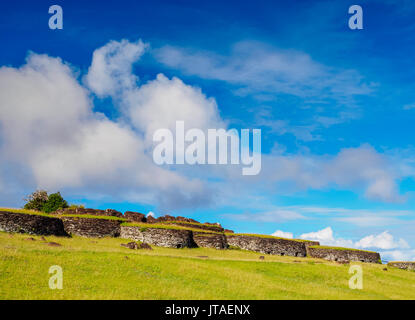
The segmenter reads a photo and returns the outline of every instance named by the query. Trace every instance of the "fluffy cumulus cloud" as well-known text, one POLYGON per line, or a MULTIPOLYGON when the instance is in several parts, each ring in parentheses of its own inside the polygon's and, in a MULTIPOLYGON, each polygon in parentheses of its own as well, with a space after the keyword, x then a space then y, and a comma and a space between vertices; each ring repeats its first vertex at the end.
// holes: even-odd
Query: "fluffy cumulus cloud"
POLYGON ((367 249, 379 251, 383 260, 390 261, 402 260, 415 261, 415 250, 411 249, 407 241, 401 238, 395 239, 394 236, 387 231, 377 234, 366 236, 355 242, 349 239, 335 237, 331 226, 318 231, 302 234, 298 237, 301 239, 314 240, 319 241, 321 245, 326 245, 362 249, 367 249))
POLYGON ((148 82, 135 90, 126 93, 123 102, 126 108, 126 114, 135 128, 145 133, 148 140, 151 140, 154 132, 158 129, 165 128, 175 131, 176 121, 184 121, 185 129, 198 128, 205 131, 209 128, 222 128, 226 126, 220 118, 215 99, 208 98, 202 93, 200 89, 187 85, 178 78, 169 79, 162 74, 158 74, 156 79, 148 82))
POLYGON ((293 237, 293 233, 289 232, 285 232, 280 230, 276 230, 275 232, 270 235, 274 236, 279 237, 290 239, 294 238, 293 237))
POLYGON ((407 250, 391 250, 381 251, 380 253, 383 260, 388 261, 415 261, 415 250, 411 249, 407 250))
POLYGON ((88 87, 100 97, 113 96, 125 90, 135 88, 138 78, 132 71, 133 64, 143 55, 148 45, 145 44, 140 40, 136 42, 130 42, 126 40, 119 41, 121 42, 113 41, 94 51, 93 56, 92 63, 84 80, 88 87))
MULTIPOLYGON (((60 189, 71 188, 79 191, 87 189, 90 194, 95 192, 111 196, 134 199, 141 193, 151 193, 150 200, 171 208, 183 205, 195 206, 210 201, 209 192, 200 180, 187 178, 174 172, 156 166, 149 155, 145 153, 143 140, 140 134, 127 124, 111 120, 99 113, 95 112, 88 91, 78 81, 71 67, 60 60, 46 55, 31 54, 24 65, 19 68, 4 67, 0 68, 0 122, 2 163, 11 162, 17 172, 27 172, 27 182, 32 182, 34 186, 49 189, 60 189)), ((86 82, 96 85, 97 94, 112 93, 120 88, 133 86, 133 77, 126 83, 109 83, 118 76, 117 67, 123 72, 128 72, 129 68, 123 60, 117 57, 117 49, 124 51, 121 55, 127 55, 127 60, 131 62, 140 55, 139 50, 133 50, 128 43, 109 43, 113 50, 108 56, 110 63, 103 62, 102 51, 93 57, 100 62, 93 61, 90 71, 94 75, 86 82), (100 78, 102 74, 96 70, 103 65, 109 67, 111 63, 118 66, 110 66, 107 71, 114 72, 110 79, 100 78)), ((134 46, 142 46, 140 42, 134 46)))
POLYGON ((370 235, 363 238, 355 244, 356 247, 365 248, 377 248, 385 250, 396 249, 398 248, 403 249, 408 249, 409 247, 408 243, 404 239, 400 238, 396 240, 394 238, 389 232, 385 231, 377 235, 370 235))
POLYGON ((331 227, 327 227, 327 228, 315 232, 305 233, 300 235, 299 238, 302 239, 313 240, 318 241, 323 245, 329 245, 338 246, 349 247, 353 246, 353 242, 350 240, 348 240, 340 238, 335 238, 331 227))

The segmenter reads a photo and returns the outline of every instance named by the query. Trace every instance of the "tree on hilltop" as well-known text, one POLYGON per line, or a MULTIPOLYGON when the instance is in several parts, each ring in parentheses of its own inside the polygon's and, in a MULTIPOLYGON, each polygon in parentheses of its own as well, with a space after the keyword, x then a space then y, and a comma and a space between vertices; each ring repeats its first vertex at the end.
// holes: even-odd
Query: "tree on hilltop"
POLYGON ((31 194, 24 199, 27 203, 24 205, 24 209, 40 211, 42 211, 43 206, 45 205, 49 198, 46 190, 37 190, 31 194))
POLYGON ((30 195, 24 200, 28 202, 24 205, 24 209, 40 211, 47 213, 53 212, 59 209, 67 208, 69 207, 67 201, 63 199, 63 198, 59 192, 48 195, 47 191, 43 190, 37 190, 30 195))

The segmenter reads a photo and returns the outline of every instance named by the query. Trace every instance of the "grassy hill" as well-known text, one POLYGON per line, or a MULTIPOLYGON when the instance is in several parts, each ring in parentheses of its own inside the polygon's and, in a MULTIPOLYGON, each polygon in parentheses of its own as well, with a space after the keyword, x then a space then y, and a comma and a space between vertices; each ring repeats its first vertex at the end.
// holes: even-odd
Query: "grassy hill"
POLYGON ((154 251, 144 250, 133 250, 119 246, 129 241, 116 238, 93 239, 77 237, 69 238, 47 237, 45 240, 60 243, 61 247, 48 246, 39 236, 33 236, 0 232, 0 299, 415 299, 415 273, 391 268, 384 272, 385 265, 362 264, 364 275, 364 290, 352 290, 348 288, 349 265, 343 265, 316 259, 273 256, 266 255, 264 260, 259 260, 260 253, 238 250, 219 250, 202 248, 190 249, 174 249, 154 247, 154 251), (63 269, 63 290, 50 290, 48 284, 50 275, 48 271, 51 265, 60 265, 63 269), (27 239, 33 237, 35 241, 27 239))

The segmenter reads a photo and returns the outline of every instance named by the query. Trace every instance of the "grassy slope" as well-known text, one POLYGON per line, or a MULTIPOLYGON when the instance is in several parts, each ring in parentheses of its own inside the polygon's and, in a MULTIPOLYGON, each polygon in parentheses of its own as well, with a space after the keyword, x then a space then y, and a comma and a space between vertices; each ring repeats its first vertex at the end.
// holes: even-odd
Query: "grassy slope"
POLYGON ((59 242, 63 247, 51 247, 42 242, 39 237, 35 236, 36 241, 25 240, 30 236, 17 234, 12 236, 6 233, 0 232, 0 299, 389 299, 415 299, 415 273, 391 268, 383 272, 384 265, 362 264, 364 273, 364 290, 352 290, 348 288, 349 266, 337 264, 316 259, 272 256, 267 255, 264 261, 259 261, 260 254, 241 250, 219 250, 202 248, 192 249, 180 249, 156 248, 152 251, 132 250, 119 246, 129 241, 115 238, 91 239, 78 237, 70 238, 47 237, 47 241, 59 242), (61 265, 64 273, 63 290, 50 290, 48 286, 48 268, 53 265, 61 265), (208 255, 207 259, 197 257, 208 255))

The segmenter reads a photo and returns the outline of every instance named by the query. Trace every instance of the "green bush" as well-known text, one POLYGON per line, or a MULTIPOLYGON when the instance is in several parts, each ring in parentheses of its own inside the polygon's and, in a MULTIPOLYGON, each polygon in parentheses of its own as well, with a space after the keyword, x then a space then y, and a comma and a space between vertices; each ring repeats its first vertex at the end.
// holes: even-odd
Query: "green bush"
POLYGON ((68 208, 68 204, 66 200, 65 201, 59 192, 53 194, 49 195, 47 202, 43 205, 42 210, 43 212, 48 213, 53 212, 59 209, 68 208))

